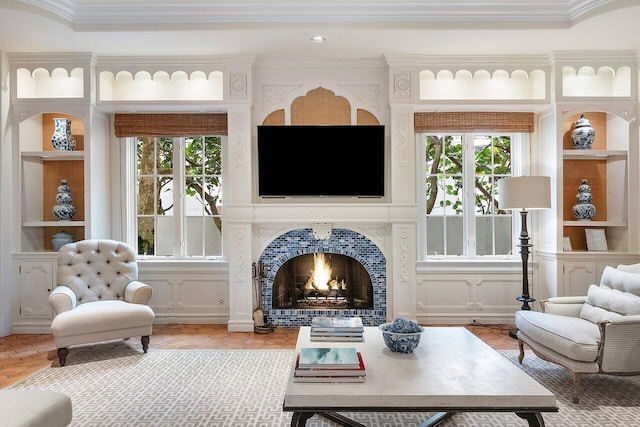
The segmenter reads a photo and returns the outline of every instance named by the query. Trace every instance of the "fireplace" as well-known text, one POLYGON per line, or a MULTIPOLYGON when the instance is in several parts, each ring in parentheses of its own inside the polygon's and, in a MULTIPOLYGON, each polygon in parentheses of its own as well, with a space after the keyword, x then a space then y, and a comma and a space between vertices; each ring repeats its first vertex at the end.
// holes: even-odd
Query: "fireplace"
POLYGON ((258 260, 264 267, 264 271, 259 280, 260 299, 266 322, 278 327, 294 327, 308 325, 313 317, 324 316, 360 316, 365 325, 374 326, 386 322, 387 293, 386 274, 386 259, 379 247, 363 234, 347 229, 336 228, 325 238, 316 238, 310 228, 292 230, 282 234, 271 241, 263 251, 258 260), (331 270, 328 289, 315 289, 309 282, 310 273, 319 257, 329 261, 331 270), (308 283, 308 291, 298 288, 308 283))
POLYGON ((289 308, 305 309, 332 308, 339 309, 362 308, 369 309, 373 308, 373 290, 370 276, 363 265, 354 258, 345 255, 330 253, 317 252, 317 253, 300 255, 290 259, 283 264, 276 274, 273 282, 272 301, 272 307, 280 309, 289 308))

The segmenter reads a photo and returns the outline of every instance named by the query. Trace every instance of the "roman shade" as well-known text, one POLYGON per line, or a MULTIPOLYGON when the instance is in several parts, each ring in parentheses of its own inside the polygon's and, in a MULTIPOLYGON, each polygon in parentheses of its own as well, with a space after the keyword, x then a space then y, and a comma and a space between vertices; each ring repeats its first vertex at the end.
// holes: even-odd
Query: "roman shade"
POLYGON ((178 114, 159 113, 159 114, 147 113, 139 114, 115 114, 114 129, 116 137, 174 137, 204 135, 228 135, 227 122, 227 113, 221 113, 195 114, 190 113, 178 114))
POLYGON ((532 133, 534 130, 534 114, 529 112, 416 112, 414 115, 414 128, 416 133, 435 132, 509 132, 532 133))

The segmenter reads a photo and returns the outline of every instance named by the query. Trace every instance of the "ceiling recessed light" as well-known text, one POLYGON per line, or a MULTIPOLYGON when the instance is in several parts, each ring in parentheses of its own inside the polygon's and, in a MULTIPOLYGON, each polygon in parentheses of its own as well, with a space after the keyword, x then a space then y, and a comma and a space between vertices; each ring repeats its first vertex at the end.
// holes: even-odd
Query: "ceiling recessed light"
POLYGON ((310 38, 311 40, 312 41, 316 43, 321 43, 325 41, 326 41, 326 37, 321 35, 315 35, 310 38))

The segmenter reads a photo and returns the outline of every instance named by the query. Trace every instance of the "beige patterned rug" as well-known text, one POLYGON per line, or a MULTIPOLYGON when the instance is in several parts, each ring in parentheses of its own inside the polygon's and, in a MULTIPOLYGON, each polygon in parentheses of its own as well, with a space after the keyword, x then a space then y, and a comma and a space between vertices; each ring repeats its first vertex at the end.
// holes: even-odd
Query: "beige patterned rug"
MULTIPOLYGON (((188 427, 207 426, 225 427, 288 426, 292 415, 281 410, 288 372, 295 356, 293 351, 279 350, 151 350, 146 355, 131 351, 75 350, 69 353, 68 366, 45 368, 9 388, 55 390, 69 394, 73 403, 73 426, 91 427, 118 426, 188 427)), ((571 376, 566 370, 527 354, 523 369, 556 394, 560 412, 543 414, 547 426, 558 427, 601 426, 640 427, 640 385, 635 379, 597 375, 586 376, 583 380, 583 395, 579 405, 571 402, 571 376)), ((441 425, 446 426, 527 426, 526 422, 513 414, 470 413, 456 415, 441 425)), ((400 413, 371 413, 367 414, 347 414, 355 420, 370 427, 417 426, 430 414, 400 413)), ((327 427, 336 425, 315 415, 306 425, 327 427)), ((517 363, 516 352, 503 352, 512 362, 517 363)))

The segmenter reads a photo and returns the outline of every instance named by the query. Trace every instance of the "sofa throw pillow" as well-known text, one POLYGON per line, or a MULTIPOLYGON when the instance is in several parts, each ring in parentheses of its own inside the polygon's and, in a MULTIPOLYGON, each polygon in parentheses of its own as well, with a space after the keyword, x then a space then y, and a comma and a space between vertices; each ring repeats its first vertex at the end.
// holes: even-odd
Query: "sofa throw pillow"
POLYGON ((632 273, 640 274, 640 263, 635 263, 637 264, 622 264, 617 266, 616 268, 621 271, 632 273))
POLYGON ((594 323, 601 321, 612 321, 625 315, 636 314, 640 314, 640 297, 604 286, 591 285, 588 292, 587 300, 583 306, 581 311, 579 317, 594 323))
POLYGON ((600 285, 615 289, 640 296, 640 274, 626 271, 625 271, 608 266, 604 270, 601 279, 600 285))

